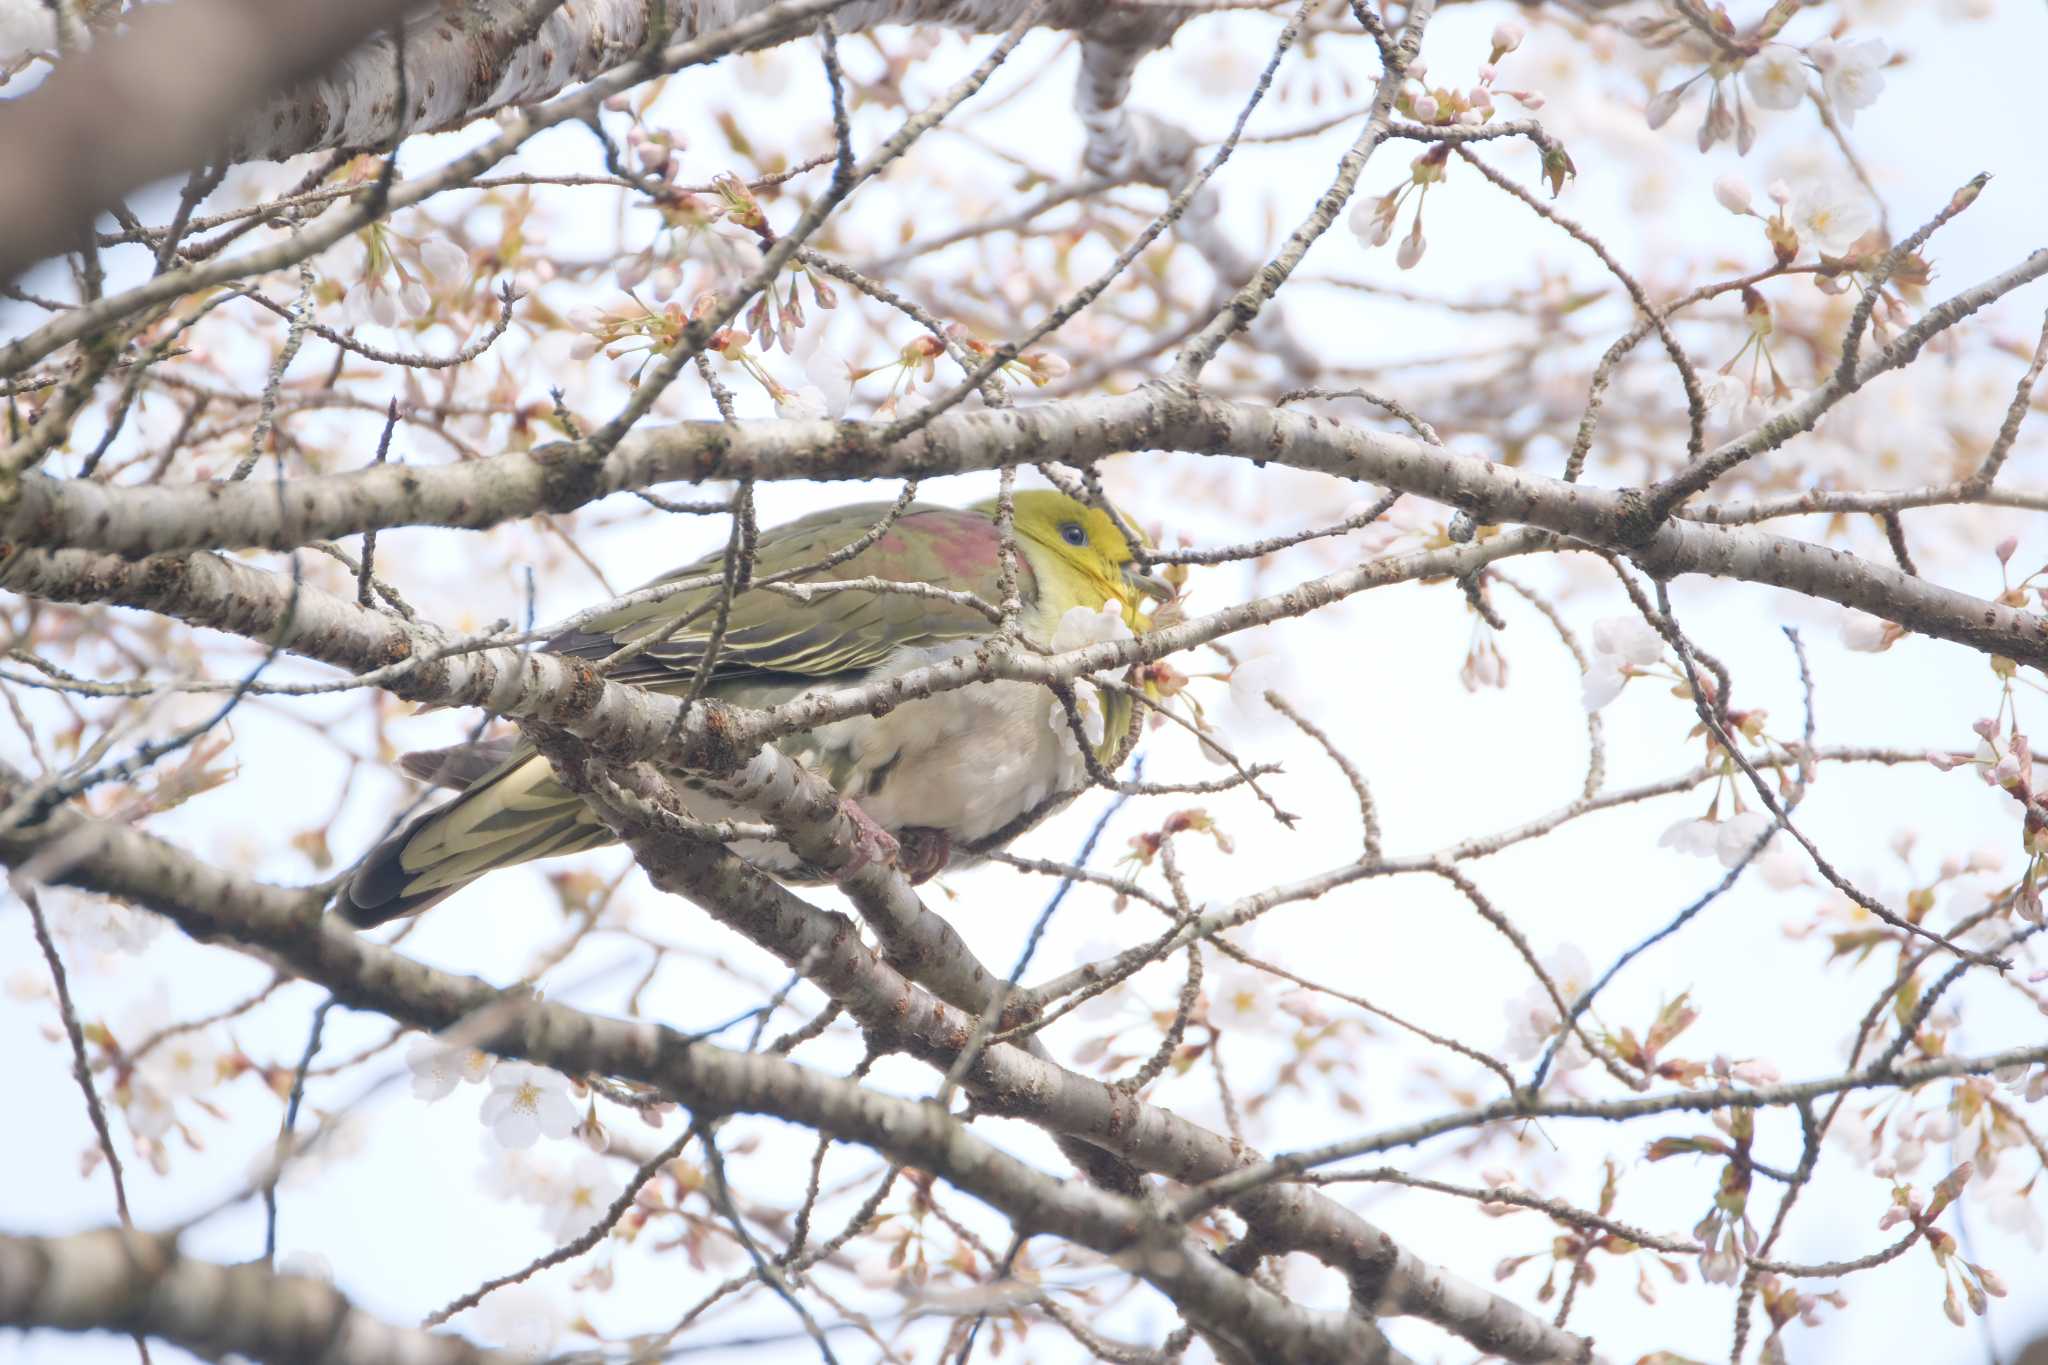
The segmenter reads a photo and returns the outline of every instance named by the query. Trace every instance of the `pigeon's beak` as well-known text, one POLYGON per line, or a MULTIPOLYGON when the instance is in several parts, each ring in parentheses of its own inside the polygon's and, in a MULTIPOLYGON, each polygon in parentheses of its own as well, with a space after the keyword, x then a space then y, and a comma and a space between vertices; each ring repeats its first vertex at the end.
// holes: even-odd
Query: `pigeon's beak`
POLYGON ((1162 578, 1133 563, 1123 566, 1123 576, 1127 584, 1137 593, 1163 603, 1173 600, 1176 594, 1174 588, 1162 578))

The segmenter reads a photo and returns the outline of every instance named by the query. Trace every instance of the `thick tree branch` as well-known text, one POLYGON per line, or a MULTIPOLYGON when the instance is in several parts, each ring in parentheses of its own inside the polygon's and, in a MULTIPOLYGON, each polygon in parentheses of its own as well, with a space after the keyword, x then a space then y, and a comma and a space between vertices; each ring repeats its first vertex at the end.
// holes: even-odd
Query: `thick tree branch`
POLYGON ((849 0, 775 0, 750 7, 752 11, 728 26, 625 62, 565 96, 538 107, 522 108, 501 133, 429 173, 384 189, 366 185, 344 212, 331 212, 290 237, 232 256, 219 256, 156 274, 141 285, 62 312, 28 335, 0 344, 0 375, 11 375, 53 351, 152 306, 222 283, 272 271, 307 259, 373 220, 453 188, 464 187, 543 129, 593 115, 605 99, 653 77, 786 38, 827 13, 845 7, 849 0))
MULTIPOLYGON (((1028 462, 1055 450, 1068 461, 1089 462, 1132 447, 1230 454, 1373 482, 1446 503, 1484 523, 1522 523, 1627 554, 1656 577, 1708 574, 1778 587, 1863 610, 1916 631, 2038 665, 2048 662, 2048 621, 2034 613, 1990 603, 1841 551, 1763 532, 1652 518, 1643 495, 1567 483, 1386 432, 1349 427, 1325 418, 1153 387, 1129 395, 948 415, 898 446, 878 447, 871 424, 767 421, 739 426, 688 424, 635 431, 598 466, 578 459, 576 446, 555 446, 451 466, 389 466, 292 480, 285 496, 253 484, 128 487, 26 475, 13 506, 0 515, 0 534, 20 543, 89 545, 130 556, 211 546, 287 547, 373 529, 420 524, 484 527, 540 510, 566 511, 612 492, 676 479, 921 477, 1028 462)), ((1091 650, 1095 668, 1133 662, 1146 652, 1140 642, 1091 650)), ((2048 270, 2046 250, 2031 258, 2029 276, 2048 270)))
MULTIPOLYGON (((408 134, 451 129, 499 109, 537 103, 631 61, 649 41, 649 18, 666 10, 666 37, 686 42, 756 15, 764 0, 721 0, 662 7, 645 0, 485 0, 456 7, 410 0, 185 0, 145 10, 117 37, 62 65, 42 87, 19 100, 0 102, 0 163, 37 193, 11 195, 0 207, 0 280, 65 247, 123 195, 150 181, 209 161, 281 160, 309 151, 381 148, 408 134), (393 37, 364 42, 407 12, 402 87, 393 37), (205 80, 166 81, 164 75, 204 69, 205 80)), ((1015 21, 1024 0, 856 0, 838 20, 842 34, 891 23, 932 23, 997 33, 1015 21)), ((1069 0, 1047 7, 1047 26, 1149 34, 1145 46, 1155 46, 1179 24, 1181 11, 1158 7, 1123 12, 1069 0)))
MULTIPOLYGON (((34 261, 75 244, 97 216, 149 181, 196 166, 217 152, 233 127, 276 92, 319 71, 411 7, 414 0, 185 0, 138 9, 120 35, 62 63, 40 88, 16 100, 0 101, 0 159, 13 190, 0 199, 0 282, 9 281, 34 261)), ((392 53, 381 53, 385 81, 391 80, 392 53)))
POLYGON ((183 1257, 169 1239, 131 1231, 104 1230, 63 1237, 0 1236, 0 1326, 82 1331, 110 1330, 161 1338, 213 1359, 227 1354, 286 1365, 315 1360, 331 1365, 513 1365, 525 1355, 480 1349, 456 1337, 387 1324, 356 1307, 330 1285, 302 1276, 275 1274, 259 1262, 225 1265, 183 1257))

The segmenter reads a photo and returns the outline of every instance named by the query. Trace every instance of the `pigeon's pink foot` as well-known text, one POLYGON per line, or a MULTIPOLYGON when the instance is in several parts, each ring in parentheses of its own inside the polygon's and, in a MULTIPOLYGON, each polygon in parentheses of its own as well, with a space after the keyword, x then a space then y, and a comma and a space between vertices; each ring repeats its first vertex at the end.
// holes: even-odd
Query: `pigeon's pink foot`
POLYGON ((885 864, 898 859, 899 844, 896 838, 878 824, 853 799, 841 798, 840 809, 854 829, 850 860, 835 873, 835 880, 843 883, 855 877, 871 863, 885 864))
POLYGON ((899 837, 898 865, 913 885, 921 884, 944 869, 950 861, 951 851, 950 835, 946 831, 928 827, 907 827, 899 837))

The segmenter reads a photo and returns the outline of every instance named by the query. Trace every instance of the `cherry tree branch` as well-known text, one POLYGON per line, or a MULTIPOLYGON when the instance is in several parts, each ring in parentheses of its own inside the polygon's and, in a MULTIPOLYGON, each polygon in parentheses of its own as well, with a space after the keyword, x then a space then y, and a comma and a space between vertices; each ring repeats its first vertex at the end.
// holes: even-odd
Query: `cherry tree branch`
POLYGON ((171 1238, 110 1228, 56 1238, 0 1234, 0 1325, 80 1332, 116 1329, 167 1340, 210 1358, 230 1355, 286 1365, 314 1359, 336 1365, 511 1365, 527 1356, 479 1348, 457 1337, 389 1324, 366 1313, 329 1285, 308 1277, 275 1273, 259 1262, 225 1265, 182 1256, 171 1238))
MULTIPOLYGON (((1241 456, 1385 485, 1457 507, 1481 523, 1519 523, 1627 554, 1654 576, 1712 575, 1778 587, 1865 611, 1922 633, 2034 664, 2048 663, 2048 622, 2035 613, 1988 602, 1822 545, 1751 530, 1655 518, 1645 493, 1591 488, 1451 451, 1394 433, 1158 386, 1132 394, 943 416, 910 441, 882 447, 877 424, 775 421, 740 424, 685 424, 633 431, 600 463, 586 461, 573 443, 447 466, 389 466, 293 479, 285 497, 253 484, 128 487, 26 475, 0 518, 0 535, 19 544, 92 546, 128 556, 223 545, 280 548, 400 525, 489 526, 537 511, 568 511, 612 492, 673 480, 916 477, 1003 467, 1058 448, 1068 460, 1087 463, 1133 447, 1241 456)), ((1158 656, 1140 640, 1086 651, 1098 669, 1158 656)), ((2048 271, 2048 250, 2001 279, 2011 288, 2048 271)), ((1874 370, 1902 364, 1895 352, 1924 344, 1925 336, 1906 338, 1864 363, 1874 370)), ((1001 676, 1031 676, 1023 665, 1001 676)))
POLYGON ((503 132, 431 172, 391 186, 372 186, 361 189, 344 212, 327 216, 286 239, 236 255, 217 256, 158 273, 142 284, 65 311, 30 333, 0 345, 0 375, 12 375, 64 345, 86 338, 118 319, 184 295, 307 260, 369 222, 453 188, 465 186, 545 128, 592 115, 607 98, 651 78, 786 37, 851 0, 773 0, 719 29, 625 62, 565 96, 510 116, 503 132))
MULTIPOLYGON (((16 190, 0 200, 0 281, 10 281, 29 264, 75 243, 99 215, 129 192, 157 178, 188 169, 214 156, 235 126, 276 91, 322 72, 373 32, 399 19, 413 0, 182 0, 180 4, 144 7, 126 21, 126 31, 62 62, 41 86, 19 99, 0 102, 0 160, 16 190), (166 71, 202 71, 205 79, 165 80, 166 71)), ((395 80, 393 54, 387 44, 379 55, 384 84, 395 80)), ((279 109, 321 107, 312 96, 279 109)), ((283 137, 300 131, 280 116, 283 137)))
MULTIPOLYGON (((0 106, 0 163, 35 193, 9 195, 0 211, 0 280, 63 248, 122 195, 160 177, 213 161, 282 160, 311 151, 377 149, 411 133, 445 131, 501 109, 538 104, 581 82, 613 74, 642 55, 650 38, 689 42, 754 17, 769 6, 762 0, 718 0, 676 7, 647 0, 480 0, 457 7, 402 0, 183 0, 137 12, 123 33, 62 64, 41 88, 0 106), (383 31, 402 19, 405 75, 400 81, 398 40, 383 31), (165 70, 204 70, 205 79, 166 81, 165 70)), ((842 34, 894 23, 934 23, 979 32, 999 32, 1013 24, 1026 0, 853 0, 836 21, 842 34)), ((1051 27, 1146 32, 1146 48, 1162 43, 1182 17, 1172 8, 1133 13, 1068 0, 1048 7, 1041 21, 1051 27)), ((758 30, 743 46, 762 47, 777 38, 758 30)))

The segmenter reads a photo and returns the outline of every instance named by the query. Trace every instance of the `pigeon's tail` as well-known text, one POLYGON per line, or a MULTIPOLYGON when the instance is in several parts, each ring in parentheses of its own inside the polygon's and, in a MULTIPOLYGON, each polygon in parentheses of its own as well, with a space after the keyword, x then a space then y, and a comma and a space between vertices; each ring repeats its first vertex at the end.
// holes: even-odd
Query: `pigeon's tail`
POLYGON ((582 800, 560 783, 547 760, 518 741, 497 741, 405 756, 404 768, 416 778, 461 790, 455 800, 415 817, 372 852, 359 867, 337 906, 356 927, 369 927, 424 910, 488 871, 538 858, 586 851, 613 841, 613 835, 582 800))

